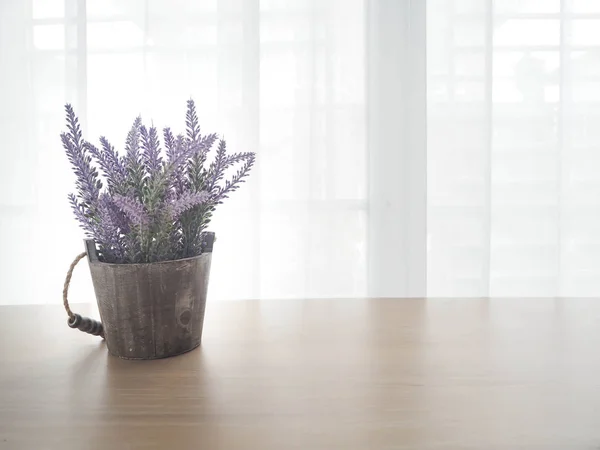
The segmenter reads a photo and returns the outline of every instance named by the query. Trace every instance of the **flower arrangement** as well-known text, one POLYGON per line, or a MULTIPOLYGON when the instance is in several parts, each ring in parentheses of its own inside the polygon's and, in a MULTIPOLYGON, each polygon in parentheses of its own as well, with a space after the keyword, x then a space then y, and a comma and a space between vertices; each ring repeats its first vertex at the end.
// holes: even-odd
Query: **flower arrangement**
POLYGON ((250 152, 227 154, 225 140, 218 138, 216 134, 201 135, 194 102, 187 101, 186 134, 175 135, 168 127, 163 130, 164 153, 161 147, 157 128, 143 126, 140 116, 135 121, 127 136, 124 155, 119 154, 104 136, 100 138, 101 149, 83 139, 78 119, 71 105, 65 105, 68 132, 61 134, 62 144, 75 173, 77 194, 69 194, 69 201, 76 218, 88 237, 95 240, 101 261, 111 263, 148 263, 198 256, 202 251, 203 234, 217 205, 221 203, 245 181, 255 161, 255 154, 250 152), (235 166, 239 168, 229 179, 225 179, 226 171, 235 166), (215 156, 209 161, 211 150, 217 141, 215 156))

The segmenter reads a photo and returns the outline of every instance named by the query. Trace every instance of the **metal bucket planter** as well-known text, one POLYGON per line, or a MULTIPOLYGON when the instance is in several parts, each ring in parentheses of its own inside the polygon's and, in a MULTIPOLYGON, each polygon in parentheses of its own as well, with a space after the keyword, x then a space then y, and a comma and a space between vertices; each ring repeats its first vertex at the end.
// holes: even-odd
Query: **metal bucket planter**
POLYGON ((178 355, 189 351, 199 346, 201 341, 214 237, 214 233, 207 233, 201 255, 187 259, 141 264, 112 264, 99 262, 94 241, 85 241, 93 283, 108 350, 113 355, 126 359, 155 359, 178 355))

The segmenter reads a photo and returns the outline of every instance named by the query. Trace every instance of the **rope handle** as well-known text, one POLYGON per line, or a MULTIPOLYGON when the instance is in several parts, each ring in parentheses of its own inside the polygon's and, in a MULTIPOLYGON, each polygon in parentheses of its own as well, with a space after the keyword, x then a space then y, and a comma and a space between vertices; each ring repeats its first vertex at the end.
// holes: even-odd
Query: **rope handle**
POLYGON ((84 251, 74 259, 69 268, 65 281, 63 291, 63 304, 67 313, 68 317, 67 323, 70 328, 77 329, 86 333, 104 338, 104 330, 101 322, 87 317, 83 317, 79 314, 73 313, 69 305, 68 298, 68 292, 73 272, 78 262, 88 254, 84 251))

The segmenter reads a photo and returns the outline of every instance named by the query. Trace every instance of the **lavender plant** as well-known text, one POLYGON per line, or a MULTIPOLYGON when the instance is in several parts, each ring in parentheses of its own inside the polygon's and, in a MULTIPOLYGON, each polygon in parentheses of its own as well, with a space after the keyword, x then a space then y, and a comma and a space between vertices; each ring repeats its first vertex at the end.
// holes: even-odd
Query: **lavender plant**
POLYGON ((61 134, 61 140, 76 177, 76 194, 69 194, 69 201, 76 218, 88 237, 95 240, 102 261, 113 263, 148 263, 196 256, 201 254, 203 235, 216 208, 245 181, 255 161, 255 154, 250 152, 227 154, 226 142, 215 134, 201 135, 194 101, 189 99, 187 106, 185 134, 174 135, 168 127, 163 130, 164 152, 161 146, 158 130, 154 127, 146 128, 138 116, 127 136, 124 155, 120 155, 105 137, 100 137, 100 149, 84 139, 78 119, 71 105, 65 105, 67 132, 61 134), (239 168, 232 176, 226 179, 227 170, 239 168), (218 141, 214 155, 210 158, 212 149, 218 141))

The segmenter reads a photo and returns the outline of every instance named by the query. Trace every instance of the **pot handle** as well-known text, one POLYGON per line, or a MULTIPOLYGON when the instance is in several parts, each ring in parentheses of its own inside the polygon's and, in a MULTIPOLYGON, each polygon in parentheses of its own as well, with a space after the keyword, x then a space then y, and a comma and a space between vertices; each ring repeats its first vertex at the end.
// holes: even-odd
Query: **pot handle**
POLYGON ((88 254, 87 252, 83 252, 74 259, 69 268, 65 281, 63 291, 63 303, 68 316, 68 326, 86 333, 104 338, 104 330, 101 322, 72 312, 69 305, 68 298, 68 291, 73 271, 78 262, 88 254))

